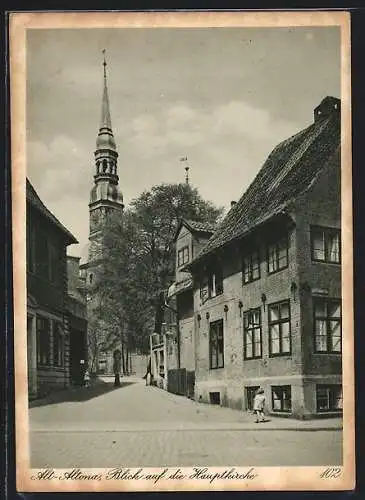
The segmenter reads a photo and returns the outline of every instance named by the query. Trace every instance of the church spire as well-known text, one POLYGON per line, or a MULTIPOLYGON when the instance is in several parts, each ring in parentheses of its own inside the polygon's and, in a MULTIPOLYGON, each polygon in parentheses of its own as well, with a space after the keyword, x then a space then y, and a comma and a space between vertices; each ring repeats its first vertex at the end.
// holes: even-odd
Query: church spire
POLYGON ((96 142, 96 149, 94 153, 95 159, 95 164, 94 185, 91 191, 90 198, 90 211, 94 213, 96 209, 123 208, 123 197, 118 185, 119 184, 118 169, 118 154, 112 129, 109 102, 108 94, 105 50, 103 50, 103 86, 102 101, 101 120, 96 142))
POLYGON ((107 82, 107 74, 106 70, 107 64, 105 54, 105 49, 103 49, 103 88, 102 107, 100 125, 96 145, 98 149, 112 149, 116 151, 116 147, 113 133, 112 129, 110 109, 109 102, 107 82))

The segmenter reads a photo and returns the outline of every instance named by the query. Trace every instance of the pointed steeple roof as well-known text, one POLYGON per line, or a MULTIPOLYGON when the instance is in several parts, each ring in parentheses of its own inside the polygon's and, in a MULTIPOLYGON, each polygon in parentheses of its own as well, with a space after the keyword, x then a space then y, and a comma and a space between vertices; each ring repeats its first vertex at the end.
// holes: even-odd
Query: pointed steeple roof
POLYGON ((105 48, 103 51, 104 56, 103 65, 104 69, 103 74, 103 88, 102 107, 100 125, 98 134, 96 144, 97 149, 111 149, 116 151, 116 146, 112 129, 111 118, 108 93, 107 80, 106 68, 107 64, 105 58, 105 48))

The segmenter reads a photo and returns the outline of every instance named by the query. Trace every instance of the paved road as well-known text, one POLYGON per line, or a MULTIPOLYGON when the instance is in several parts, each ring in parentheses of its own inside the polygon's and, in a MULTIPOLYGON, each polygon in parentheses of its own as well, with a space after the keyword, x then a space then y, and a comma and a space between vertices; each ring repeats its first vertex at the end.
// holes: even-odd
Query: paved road
POLYGON ((298 422, 285 419, 274 419, 266 424, 254 424, 250 416, 230 409, 203 405, 152 387, 146 387, 143 382, 131 380, 123 387, 111 391, 109 386, 97 391, 82 389, 64 400, 35 407, 30 410, 31 448, 31 466, 39 468, 48 467, 60 468, 83 467, 143 466, 147 467, 204 465, 217 466, 329 465, 337 465, 342 463, 342 432, 337 430, 313 430, 310 423, 301 424, 306 432, 297 431, 298 422))

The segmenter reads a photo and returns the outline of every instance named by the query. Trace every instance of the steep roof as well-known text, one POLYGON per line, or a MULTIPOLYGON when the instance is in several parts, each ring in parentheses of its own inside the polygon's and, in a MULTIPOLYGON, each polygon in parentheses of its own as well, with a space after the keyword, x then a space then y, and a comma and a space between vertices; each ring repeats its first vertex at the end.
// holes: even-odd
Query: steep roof
POLYGON ((50 211, 44 204, 36 192, 34 188, 28 179, 26 181, 26 198, 27 202, 41 214, 46 218, 60 230, 66 237, 68 244, 79 243, 76 239, 59 221, 50 211))
POLYGON ((217 224, 212 223, 208 222, 201 222, 182 218, 179 223, 175 233, 174 240, 175 241, 180 231, 182 226, 184 226, 188 228, 192 233, 207 233, 208 235, 214 233, 217 227, 217 224))
POLYGON ((260 224, 285 210, 289 204, 308 188, 326 165, 330 161, 339 154, 340 142, 340 100, 327 96, 315 110, 315 121, 310 126, 281 143, 274 149, 249 187, 237 203, 228 213, 210 239, 194 261, 198 261, 212 252, 234 240, 242 237, 260 224))

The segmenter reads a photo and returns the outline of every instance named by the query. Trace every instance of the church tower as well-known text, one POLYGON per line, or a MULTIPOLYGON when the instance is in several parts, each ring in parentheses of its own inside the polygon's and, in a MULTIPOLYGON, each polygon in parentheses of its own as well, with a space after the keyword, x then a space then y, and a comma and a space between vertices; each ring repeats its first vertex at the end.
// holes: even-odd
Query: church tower
POLYGON ((96 149, 94 153, 95 168, 94 179, 94 185, 91 190, 89 208, 89 236, 88 267, 98 263, 102 258, 102 252, 101 229, 106 215, 112 210, 124 210, 123 197, 118 185, 119 180, 118 173, 118 154, 112 128, 107 82, 107 64, 105 58, 105 51, 104 49, 103 72, 103 88, 101 117, 99 129, 96 141, 96 149))
MULTIPOLYGON (((107 81, 107 64, 105 58, 105 50, 103 50, 104 57, 103 64, 103 83, 101 117, 99 129, 96 141, 96 148, 94 152, 94 184, 90 192, 89 209, 89 243, 85 255, 81 256, 80 274, 86 285, 87 299, 87 315, 89 340, 98 337, 99 341, 104 336, 100 321, 96 330, 94 320, 94 310, 100 306, 100 297, 93 289, 98 279, 98 273, 103 262, 103 250, 102 231, 106 215, 114 210, 123 211, 123 197, 118 185, 119 181, 118 172, 118 154, 112 128, 107 81)), ((92 360, 90 367, 94 370, 102 370, 111 373, 113 364, 113 351, 102 353, 98 351, 88 353, 92 360)), ((94 341, 90 340, 90 345, 94 345, 94 341)))

